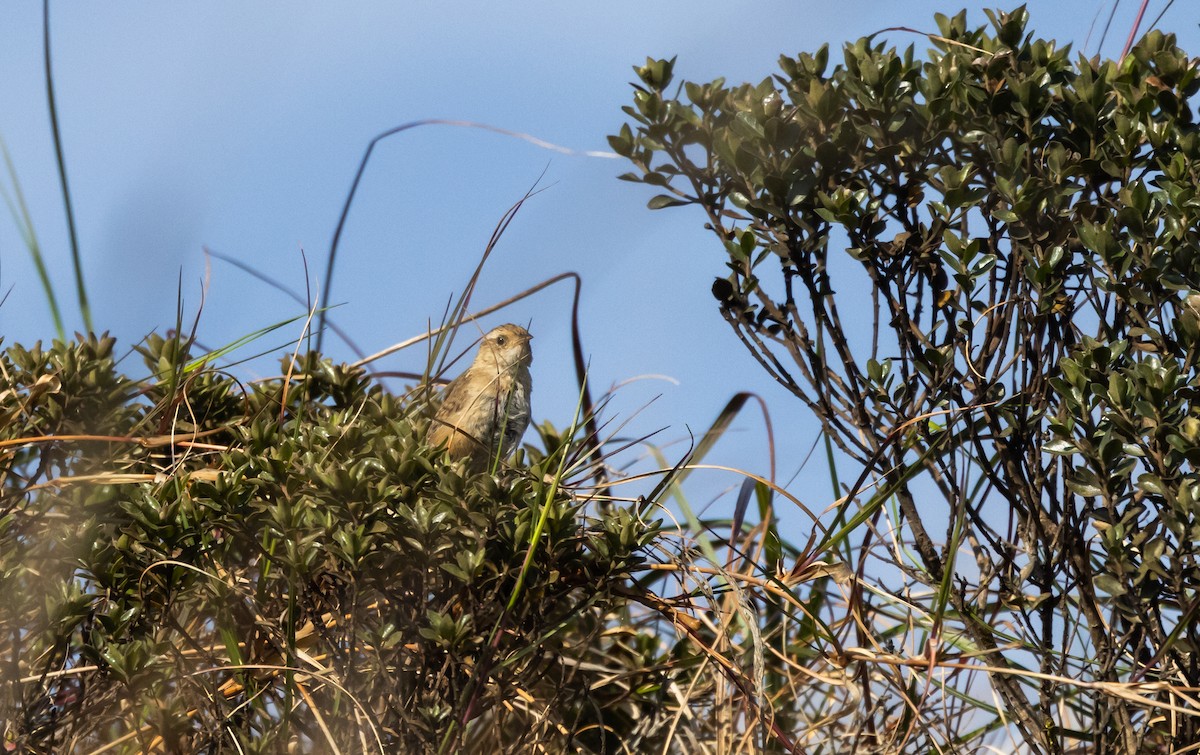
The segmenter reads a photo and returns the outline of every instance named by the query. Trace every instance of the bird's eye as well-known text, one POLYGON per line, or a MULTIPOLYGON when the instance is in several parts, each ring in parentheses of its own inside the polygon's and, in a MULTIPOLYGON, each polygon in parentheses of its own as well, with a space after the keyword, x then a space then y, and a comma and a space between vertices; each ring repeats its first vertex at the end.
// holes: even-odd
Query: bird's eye
POLYGON ((502 347, 506 346, 507 342, 507 337, 503 336, 499 336, 496 340, 497 345, 502 347))

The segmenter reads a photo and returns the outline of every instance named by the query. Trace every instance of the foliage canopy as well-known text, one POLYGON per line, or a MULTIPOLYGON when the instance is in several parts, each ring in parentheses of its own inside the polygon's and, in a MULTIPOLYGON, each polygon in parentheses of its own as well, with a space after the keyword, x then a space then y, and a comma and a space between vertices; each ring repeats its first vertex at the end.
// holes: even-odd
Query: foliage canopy
MULTIPOLYGON (((831 67, 829 49, 780 59, 781 73, 756 84, 674 83, 674 60, 650 60, 638 70, 629 122, 609 142, 638 169, 624 177, 657 188, 650 208, 697 205, 725 249, 727 270, 711 287, 722 314, 759 364, 813 411, 828 439, 856 466, 836 523, 854 525, 825 540, 865 575, 880 575, 884 596, 860 590, 852 608, 869 629, 864 636, 845 626, 823 648, 831 658, 844 657, 843 642, 928 659, 975 659, 1003 704, 1000 712, 978 698, 970 704, 990 728, 1015 723, 1021 739, 1041 752, 1060 752, 1082 740, 1102 753, 1200 741, 1200 710, 1165 714, 1181 692, 1199 687, 1200 427, 1200 338, 1200 140, 1191 99, 1200 87, 1200 70, 1167 33, 1151 32, 1121 61, 1089 60, 1029 33, 1025 9, 989 15, 990 27, 969 28, 964 14, 940 16, 927 60, 868 37, 845 47, 841 63, 831 67)), ((939 693, 890 668, 864 663, 856 673, 865 691, 860 731, 885 749, 899 726, 914 752, 963 743, 931 702, 939 693)), ((946 698, 947 710, 962 712, 964 703, 946 698)), ((973 691, 966 674, 956 696, 973 691)))
POLYGON ((116 371, 112 338, 87 338, 46 348, 11 346, 0 355, 0 396, 3 499, 0 508, 0 655, 5 665, 0 703, 6 746, 22 752, 86 752, 108 744, 143 752, 267 752, 346 745, 377 751, 516 751, 569 738, 604 750, 604 728, 631 731, 631 720, 656 719, 659 644, 633 626, 617 638, 603 635, 627 601, 613 593, 643 561, 657 530, 623 507, 599 519, 584 518, 584 501, 550 485, 568 440, 542 427, 549 455, 536 452, 505 477, 465 476, 425 442, 428 420, 421 401, 388 393, 361 370, 317 359, 283 360, 285 377, 245 384, 188 356, 185 340, 152 336, 140 349, 153 376, 136 382, 116 371), (531 550, 530 531, 544 514, 542 536, 531 550), (606 678, 613 666, 624 672, 616 682, 606 678))

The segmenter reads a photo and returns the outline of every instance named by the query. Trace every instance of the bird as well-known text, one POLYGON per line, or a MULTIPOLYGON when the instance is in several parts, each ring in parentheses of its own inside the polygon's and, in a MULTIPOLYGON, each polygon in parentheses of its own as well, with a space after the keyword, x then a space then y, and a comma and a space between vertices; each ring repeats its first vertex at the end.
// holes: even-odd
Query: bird
POLYGON ((429 439, 434 447, 444 444, 449 458, 465 460, 467 469, 472 472, 486 471, 494 462, 506 459, 515 448, 529 425, 532 384, 529 368, 532 362, 531 335, 526 329, 514 324, 504 324, 493 329, 484 336, 472 364, 445 388, 441 404, 434 417, 429 439))

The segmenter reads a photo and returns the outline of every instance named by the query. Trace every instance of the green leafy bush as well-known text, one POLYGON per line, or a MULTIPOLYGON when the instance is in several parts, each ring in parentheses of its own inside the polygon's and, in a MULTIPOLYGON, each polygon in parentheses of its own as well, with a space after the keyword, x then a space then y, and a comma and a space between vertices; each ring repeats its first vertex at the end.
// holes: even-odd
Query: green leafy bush
POLYGON ((659 677, 641 629, 626 622, 630 572, 643 563, 657 530, 623 507, 597 519, 584 512, 587 500, 551 483, 569 442, 547 427, 548 454, 529 447, 523 461, 501 476, 465 477, 425 443, 428 420, 423 402, 390 394, 361 370, 311 357, 282 363, 285 377, 244 384, 189 357, 186 342, 152 336, 140 350, 153 377, 135 382, 116 371, 112 338, 87 338, 46 348, 11 346, 0 355, 0 483, 0 664, 0 719, 7 748, 21 752, 89 752, 110 744, 125 752, 260 752, 337 747, 389 752, 526 751, 529 746, 613 748, 609 738, 655 708, 659 677), (542 537, 530 548, 532 527, 548 505, 542 537), (629 636, 605 634, 621 624, 629 636))
POLYGON ((927 59, 868 37, 845 47, 841 62, 831 67, 829 50, 782 57, 779 74, 755 84, 674 82, 674 60, 652 60, 639 67, 629 122, 609 142, 638 169, 624 177, 655 188, 649 207, 697 206, 724 247, 726 268, 711 289, 726 320, 761 366, 810 408, 827 437, 863 474, 838 507, 838 526, 818 547, 836 551, 881 587, 852 593, 855 622, 836 623, 826 645, 829 657, 870 662, 854 667, 867 703, 849 729, 883 750, 934 751, 1013 724, 1025 745, 1050 753, 1080 745, 1101 753, 1200 742, 1200 712, 1186 693, 1200 686, 1197 583, 1200 422, 1197 317, 1200 313, 1200 141, 1192 99, 1200 87, 1200 67, 1166 34, 1151 31, 1121 62, 1086 59, 1030 33, 1024 8, 989 15, 990 27, 969 28, 964 14, 940 17, 927 59), (901 647, 909 665, 985 670, 1002 710, 971 683, 946 693, 931 676, 910 681, 877 655, 901 647), (878 566, 869 566, 880 538, 893 540, 878 566), (894 532, 880 522, 888 501, 896 503, 894 532), (863 532, 857 550, 847 540, 856 528, 863 532))

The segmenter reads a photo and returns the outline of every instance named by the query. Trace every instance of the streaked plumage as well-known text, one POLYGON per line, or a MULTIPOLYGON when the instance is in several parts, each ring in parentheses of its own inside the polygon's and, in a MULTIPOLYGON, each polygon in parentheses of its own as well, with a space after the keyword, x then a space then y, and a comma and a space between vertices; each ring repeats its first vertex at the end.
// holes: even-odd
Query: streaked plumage
POLYGON ((449 457, 467 459, 469 469, 476 472, 490 469, 495 458, 505 459, 516 447, 528 426, 530 419, 531 376, 529 370, 532 354, 529 342, 532 337, 523 327, 505 323, 484 335, 473 364, 446 387, 442 404, 435 416, 429 440, 434 445, 445 444, 449 457))

